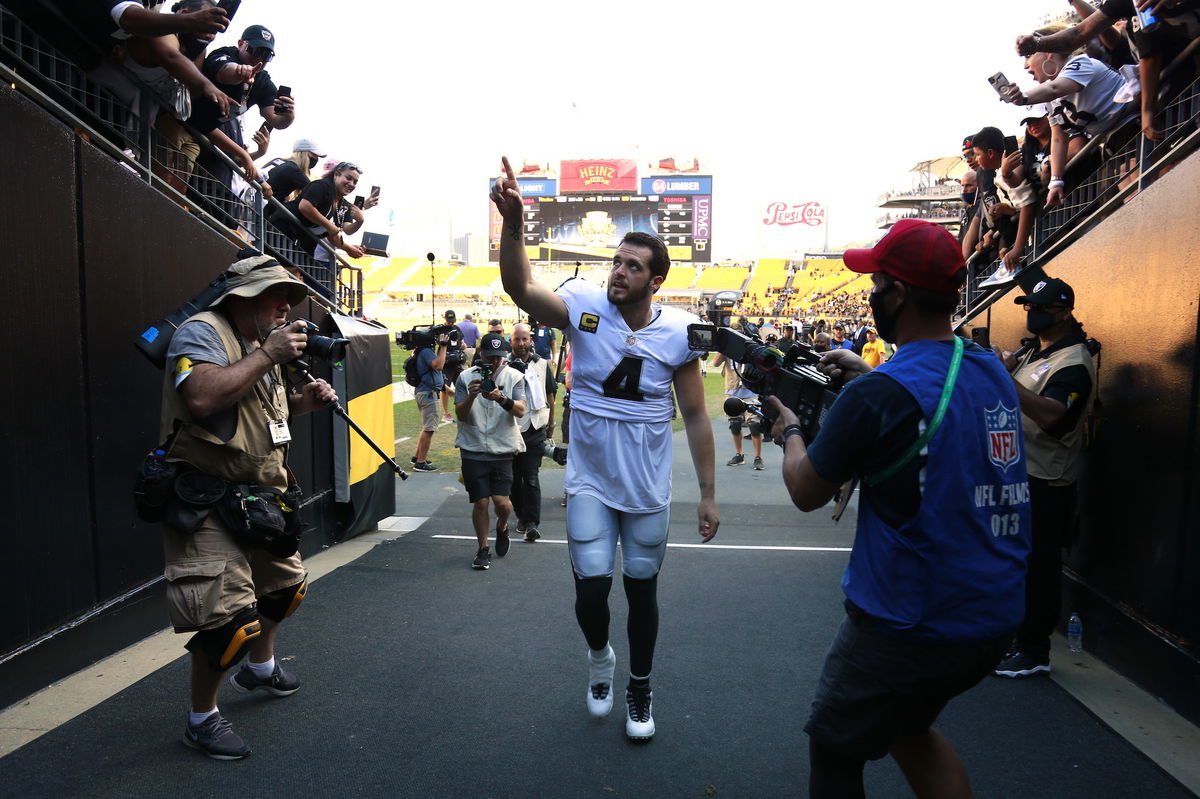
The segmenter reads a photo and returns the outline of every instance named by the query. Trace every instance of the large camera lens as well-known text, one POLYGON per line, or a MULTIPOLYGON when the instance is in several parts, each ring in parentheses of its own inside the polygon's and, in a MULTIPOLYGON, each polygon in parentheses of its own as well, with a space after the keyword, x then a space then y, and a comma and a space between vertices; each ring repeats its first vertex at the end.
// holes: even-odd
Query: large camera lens
POLYGON ((496 385, 495 380, 489 377, 482 380, 480 384, 481 393, 486 394, 490 393, 496 389, 496 385))

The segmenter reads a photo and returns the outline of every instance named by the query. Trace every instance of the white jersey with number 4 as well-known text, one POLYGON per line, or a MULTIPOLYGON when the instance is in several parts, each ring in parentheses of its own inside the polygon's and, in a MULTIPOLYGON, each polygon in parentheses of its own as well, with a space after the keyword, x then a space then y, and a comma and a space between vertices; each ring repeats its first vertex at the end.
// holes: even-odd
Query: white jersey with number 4
POLYGON ((631 331, 617 307, 609 303, 605 290, 582 279, 570 279, 556 290, 567 306, 569 320, 567 329, 572 348, 571 439, 564 489, 567 494, 590 494, 615 509, 632 512, 655 512, 669 506, 671 487, 671 425, 675 407, 671 385, 677 368, 701 356, 687 346, 687 325, 700 322, 698 317, 679 309, 652 304, 652 322, 641 330, 631 331))

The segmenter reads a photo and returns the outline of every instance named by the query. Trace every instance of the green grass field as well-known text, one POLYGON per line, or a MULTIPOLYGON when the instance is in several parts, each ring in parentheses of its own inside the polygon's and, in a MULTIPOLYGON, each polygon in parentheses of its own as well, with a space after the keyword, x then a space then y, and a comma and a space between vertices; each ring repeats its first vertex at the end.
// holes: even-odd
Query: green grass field
MULTIPOLYGON (((410 400, 394 404, 395 437, 399 442, 396 446, 396 459, 407 471, 410 466, 409 460, 415 452, 417 434, 420 429, 420 415, 415 403, 410 400)), ((454 447, 455 423, 449 423, 440 427, 434 435, 428 457, 441 471, 454 473, 460 470, 459 451, 454 447)), ((723 383, 719 370, 710 369, 704 381, 706 402, 710 418, 724 417, 722 406, 724 400, 723 383)), ((403 381, 403 363, 410 353, 392 344, 392 369, 393 381, 403 381)), ((562 468, 549 459, 544 459, 542 469, 555 469, 562 468)), ((677 418, 673 424, 673 430, 683 430, 683 421, 677 418)), ((556 419, 561 411, 561 404, 556 409, 556 419)), ((556 426, 556 436, 560 435, 556 426)))

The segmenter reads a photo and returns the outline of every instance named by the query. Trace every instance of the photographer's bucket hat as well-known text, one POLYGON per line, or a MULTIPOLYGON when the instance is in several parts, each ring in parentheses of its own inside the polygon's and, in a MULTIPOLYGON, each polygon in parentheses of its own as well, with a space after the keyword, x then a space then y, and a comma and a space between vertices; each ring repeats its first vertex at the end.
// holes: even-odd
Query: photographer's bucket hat
POLYGON ((227 279, 225 291, 213 303, 214 308, 232 296, 253 298, 275 285, 285 284, 289 287, 288 302, 294 306, 308 297, 309 291, 306 285, 283 268, 276 259, 266 255, 257 255, 234 262, 225 273, 227 279))

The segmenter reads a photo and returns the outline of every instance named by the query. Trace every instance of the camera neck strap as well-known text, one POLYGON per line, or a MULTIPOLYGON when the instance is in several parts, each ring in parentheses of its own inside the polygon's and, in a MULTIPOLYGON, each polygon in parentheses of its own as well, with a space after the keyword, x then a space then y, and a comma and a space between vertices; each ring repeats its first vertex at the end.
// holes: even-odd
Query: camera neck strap
POLYGON ((904 453, 899 459, 886 468, 864 478, 864 482, 870 486, 875 486, 891 478, 919 454, 937 432, 944 418, 958 376, 964 349, 963 338, 954 336, 954 351, 936 410, 932 419, 924 432, 904 453))

